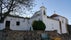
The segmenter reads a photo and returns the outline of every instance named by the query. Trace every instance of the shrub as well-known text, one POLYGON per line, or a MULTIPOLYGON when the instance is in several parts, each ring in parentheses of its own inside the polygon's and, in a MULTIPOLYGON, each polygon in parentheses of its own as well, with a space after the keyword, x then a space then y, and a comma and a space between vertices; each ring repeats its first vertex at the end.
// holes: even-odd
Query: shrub
POLYGON ((32 25, 34 31, 35 30, 45 30, 46 26, 45 25, 42 21, 34 21, 32 25))

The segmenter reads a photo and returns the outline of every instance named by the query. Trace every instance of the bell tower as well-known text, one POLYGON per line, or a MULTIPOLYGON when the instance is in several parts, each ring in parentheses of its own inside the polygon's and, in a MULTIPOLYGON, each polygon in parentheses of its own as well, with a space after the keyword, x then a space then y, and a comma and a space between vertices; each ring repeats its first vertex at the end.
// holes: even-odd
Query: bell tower
POLYGON ((42 15, 46 15, 46 10, 45 12, 46 8, 43 6, 42 7, 41 5, 40 10, 42 14, 42 15))

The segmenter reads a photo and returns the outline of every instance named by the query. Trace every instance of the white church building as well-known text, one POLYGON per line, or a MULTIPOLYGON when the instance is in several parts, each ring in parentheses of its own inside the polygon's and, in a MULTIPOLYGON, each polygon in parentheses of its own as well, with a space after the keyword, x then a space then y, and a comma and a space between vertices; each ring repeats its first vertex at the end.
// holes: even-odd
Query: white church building
POLYGON ((33 30, 32 25, 33 21, 37 20, 36 21, 40 20, 43 21, 43 22, 45 25, 46 26, 45 31, 52 31, 56 30, 57 32, 57 33, 61 34, 68 33, 67 28, 68 21, 67 18, 64 17, 56 14, 51 15, 50 17, 46 15, 46 8, 43 6, 41 6, 39 11, 35 12, 35 14, 30 18, 26 18, 12 15, 8 15, 5 19, 3 23, 0 23, 0 30, 2 30, 6 28, 4 27, 10 28, 12 30, 29 30, 27 31, 32 30, 33 30))

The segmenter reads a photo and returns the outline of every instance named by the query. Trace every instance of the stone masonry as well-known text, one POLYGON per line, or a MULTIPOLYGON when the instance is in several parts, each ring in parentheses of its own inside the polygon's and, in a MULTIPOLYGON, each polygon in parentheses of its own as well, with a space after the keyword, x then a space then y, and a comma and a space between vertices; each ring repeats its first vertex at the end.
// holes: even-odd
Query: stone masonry
POLYGON ((12 31, 0 31, 0 40, 41 40, 41 34, 44 33, 48 34, 53 37, 56 36, 57 36, 55 32, 50 32, 44 31, 46 32, 42 31, 20 31, 12 30, 14 31, 10 30, 12 31))
POLYGON ((37 40, 35 39, 40 40, 40 35, 35 33, 36 32, 32 32, 24 31, 25 32, 21 31, 6 31, 8 32, 4 31, 0 33, 0 40, 37 40), (31 35, 31 33, 32 33, 32 34, 31 35), (36 38, 36 36, 37 36, 37 37, 36 38))

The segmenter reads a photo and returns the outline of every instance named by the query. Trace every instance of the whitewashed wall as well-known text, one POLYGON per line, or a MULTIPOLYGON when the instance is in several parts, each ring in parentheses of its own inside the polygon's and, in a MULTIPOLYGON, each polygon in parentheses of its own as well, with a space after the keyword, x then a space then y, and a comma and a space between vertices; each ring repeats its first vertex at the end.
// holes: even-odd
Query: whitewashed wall
POLYGON ((5 28, 4 23, 0 23, 0 30, 1 30, 5 28))
POLYGON ((53 17, 53 19, 58 20, 59 20, 59 19, 58 15, 57 17, 53 17))
POLYGON ((58 33, 62 33, 60 32, 60 28, 59 21, 48 18, 47 18, 46 14, 44 15, 45 8, 43 7, 41 7, 40 10, 40 12, 38 12, 33 16, 34 17, 30 19, 30 21, 31 25, 30 23, 31 27, 34 20, 38 20, 41 19, 44 23, 46 26, 45 32, 46 31, 52 31, 57 30, 58 33), (38 14, 41 14, 39 16, 35 16, 38 14))
POLYGON ((42 20, 46 26, 45 32, 46 31, 52 31, 57 30, 58 33, 61 34, 60 29, 59 21, 55 20, 51 18, 47 18, 47 15, 45 14, 44 16, 44 10, 45 12, 46 13, 45 9, 47 9, 45 7, 41 7, 40 9, 42 16, 42 20))
POLYGON ((61 34, 60 29, 59 21, 49 18, 48 18, 44 16, 43 21, 46 26, 45 32, 46 31, 52 31, 57 30, 58 33, 61 34))
POLYGON ((68 33, 67 27, 68 21, 65 17, 59 16, 55 17, 54 18, 54 19, 59 20, 61 23, 61 28, 62 30, 61 29, 62 33, 68 33))
POLYGON ((59 17, 61 22, 62 32, 63 33, 68 33, 67 28, 67 20, 65 18, 61 17, 59 17))
POLYGON ((10 17, 10 16, 6 18, 4 24, 4 26, 6 21, 10 21, 10 29, 15 30, 30 30, 30 28, 28 24, 28 19, 20 18, 10 17), (19 26, 17 25, 16 25, 17 20, 18 22, 19 20, 20 24, 19 26))

